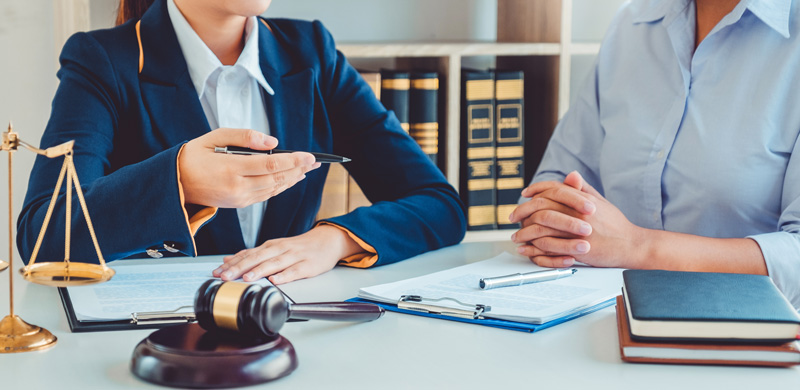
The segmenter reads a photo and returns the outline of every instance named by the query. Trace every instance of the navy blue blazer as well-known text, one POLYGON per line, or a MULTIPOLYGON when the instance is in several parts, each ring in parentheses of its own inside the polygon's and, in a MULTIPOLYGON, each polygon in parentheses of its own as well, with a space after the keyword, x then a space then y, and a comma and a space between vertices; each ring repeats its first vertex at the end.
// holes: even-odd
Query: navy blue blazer
MULTIPOLYGON (((163 0, 157 0, 140 19, 138 35, 135 19, 112 29, 74 34, 65 45, 60 58, 59 85, 52 106, 51 116, 41 141, 43 149, 72 139, 76 140, 74 161, 103 255, 109 260, 143 256, 146 249, 171 243, 185 255, 229 254, 245 249, 236 209, 221 209, 192 237, 179 195, 176 162, 182 144, 210 130, 163 0)), ((267 19, 258 24, 260 63, 263 74, 276 95, 264 94, 271 134, 277 138, 282 149, 332 153, 353 158, 345 166, 373 205, 330 219, 374 248, 378 254, 377 265, 395 262, 433 249, 458 243, 465 234, 465 217, 457 193, 401 127, 394 114, 385 110, 361 76, 336 49, 333 39, 321 23, 281 19, 267 19)), ((328 166, 309 172, 304 180, 269 201, 257 243, 271 239, 299 235, 314 227, 328 166)), ((63 161, 37 156, 18 223, 17 245, 25 262, 29 260, 63 161)), ((65 195, 62 189, 38 261, 61 261, 64 255, 65 195)), ((90 262, 97 260, 77 199, 73 199, 71 259, 90 262)))

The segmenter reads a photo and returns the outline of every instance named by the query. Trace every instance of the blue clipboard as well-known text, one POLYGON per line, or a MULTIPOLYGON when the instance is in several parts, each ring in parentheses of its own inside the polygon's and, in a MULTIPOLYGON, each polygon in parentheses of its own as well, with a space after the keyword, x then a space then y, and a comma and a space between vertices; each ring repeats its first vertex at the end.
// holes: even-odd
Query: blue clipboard
POLYGON ((612 298, 580 311, 540 324, 533 324, 487 318, 479 319, 462 318, 399 308, 395 305, 372 301, 359 298, 348 299, 347 302, 362 302, 376 304, 389 311, 401 313, 454 321, 481 325, 498 328, 531 333, 537 332, 599 310, 603 308, 611 306, 615 304, 615 297, 612 298))

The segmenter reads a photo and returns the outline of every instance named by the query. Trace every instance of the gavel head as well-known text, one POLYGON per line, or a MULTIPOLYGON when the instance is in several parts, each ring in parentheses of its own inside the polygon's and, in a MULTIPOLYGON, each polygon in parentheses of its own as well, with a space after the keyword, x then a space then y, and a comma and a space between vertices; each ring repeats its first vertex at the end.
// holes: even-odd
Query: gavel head
POLYGON ((205 282, 198 290, 195 297, 194 308, 197 321, 202 328, 208 331, 226 331, 235 332, 247 336, 261 338, 271 338, 277 335, 279 331, 289 316, 289 305, 280 291, 273 286, 264 287, 257 285, 238 282, 224 282, 217 279, 213 279, 205 282))

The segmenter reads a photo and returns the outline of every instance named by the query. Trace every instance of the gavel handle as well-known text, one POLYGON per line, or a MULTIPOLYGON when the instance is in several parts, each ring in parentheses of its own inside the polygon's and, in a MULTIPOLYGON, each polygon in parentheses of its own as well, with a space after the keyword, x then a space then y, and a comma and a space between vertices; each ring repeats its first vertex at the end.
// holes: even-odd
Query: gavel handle
POLYGON ((368 303, 348 302, 322 302, 318 303, 313 303, 291 304, 289 308, 289 319, 317 320, 359 322, 371 321, 379 318, 385 313, 384 309, 377 305, 368 303))

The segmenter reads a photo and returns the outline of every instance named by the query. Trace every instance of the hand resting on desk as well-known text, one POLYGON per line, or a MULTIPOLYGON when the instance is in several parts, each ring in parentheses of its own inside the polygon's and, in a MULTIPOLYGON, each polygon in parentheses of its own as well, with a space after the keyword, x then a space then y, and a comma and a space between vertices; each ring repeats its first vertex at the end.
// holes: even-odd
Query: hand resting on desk
POLYGON ((214 271, 213 275, 227 281, 235 280, 240 277, 249 282, 266 276, 274 284, 281 284, 318 275, 331 270, 340 260, 349 256, 364 251, 361 247, 349 237, 345 231, 336 227, 327 225, 320 225, 303 234, 292 237, 269 240, 257 247, 240 251, 234 255, 223 257, 224 264, 214 271))

